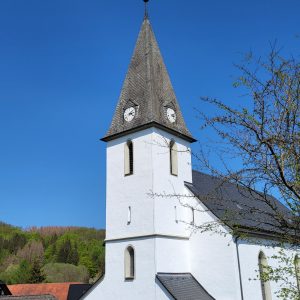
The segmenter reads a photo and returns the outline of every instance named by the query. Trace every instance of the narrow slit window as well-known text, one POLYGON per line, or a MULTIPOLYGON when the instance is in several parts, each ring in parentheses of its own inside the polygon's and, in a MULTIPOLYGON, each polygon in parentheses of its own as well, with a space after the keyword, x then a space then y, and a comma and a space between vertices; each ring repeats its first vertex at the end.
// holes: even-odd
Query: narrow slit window
POLYGON ((195 223, 195 210, 192 206, 191 211, 191 224, 194 225, 195 223))
POLYGON ((125 151, 124 155, 125 161, 125 176, 132 175, 133 173, 134 160, 133 159, 133 145, 132 141, 127 141, 127 143, 125 145, 125 151))
POLYGON ((270 283, 267 279, 268 268, 268 264, 267 259, 264 253, 260 251, 259 256, 259 269, 261 286, 262 292, 262 296, 263 300, 272 300, 271 292, 271 288, 270 283))
POLYGON ((128 246, 125 251, 125 280, 133 280, 135 276, 135 257, 134 250, 132 246, 128 246))
POLYGON ((129 206, 128 209, 127 224, 128 226, 131 222, 131 206, 129 206))
POLYGON ((178 217, 177 206, 174 206, 175 222, 178 223, 178 217))
POLYGON ((172 140, 170 143, 170 173, 175 176, 178 176, 178 152, 176 143, 172 140))

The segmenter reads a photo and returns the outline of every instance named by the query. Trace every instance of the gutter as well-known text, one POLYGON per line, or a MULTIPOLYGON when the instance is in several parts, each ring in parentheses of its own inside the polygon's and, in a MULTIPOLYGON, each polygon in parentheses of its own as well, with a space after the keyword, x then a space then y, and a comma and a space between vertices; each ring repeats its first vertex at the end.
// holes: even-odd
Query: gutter
POLYGON ((173 129, 157 122, 153 121, 151 121, 151 122, 137 126, 133 128, 117 133, 108 135, 103 138, 99 139, 102 141, 107 142, 126 135, 130 133, 133 133, 142 130, 154 127, 155 128, 161 129, 173 134, 178 137, 188 141, 188 142, 193 143, 197 141, 197 140, 187 134, 180 133, 177 129, 173 129))
POLYGON ((240 262, 240 257, 239 253, 238 242, 239 236, 236 236, 234 240, 236 247, 237 259, 238 263, 239 279, 240 285, 241 299, 244 300, 243 288, 242 281, 241 269, 240 262))

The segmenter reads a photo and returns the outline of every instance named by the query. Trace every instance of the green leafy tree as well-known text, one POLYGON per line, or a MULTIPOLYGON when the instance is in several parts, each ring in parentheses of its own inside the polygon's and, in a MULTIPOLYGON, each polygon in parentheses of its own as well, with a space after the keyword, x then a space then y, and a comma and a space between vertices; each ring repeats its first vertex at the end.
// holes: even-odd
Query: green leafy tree
POLYGON ((7 284, 12 284, 19 283, 15 281, 15 274, 17 273, 19 266, 20 265, 10 265, 6 270, 0 273, 0 279, 1 281, 6 283, 7 284))
POLYGON ((88 268, 87 276, 95 277, 104 273, 104 246, 103 248, 104 231, 89 228, 69 227, 45 227, 39 228, 35 227, 25 230, 0 222, 0 279, 8 283, 42 282, 44 277, 43 268, 46 264, 59 262, 74 266, 85 265, 73 270, 77 272, 81 273, 88 268), (29 265, 25 274, 30 274, 30 279, 26 276, 21 277, 20 268, 24 270, 26 263, 24 264, 25 259, 29 265))
POLYGON ((77 244, 75 241, 73 246, 71 241, 68 237, 61 245, 58 252, 57 257, 57 262, 64 263, 72 264, 77 265, 79 261, 79 257, 77 244))
POLYGON ((68 263, 76 265, 78 265, 79 260, 79 256, 77 243, 76 241, 74 245, 71 249, 71 253, 70 251, 67 262, 68 263))
POLYGON ((58 263, 51 263, 45 265, 42 270, 46 276, 46 282, 80 282, 87 283, 89 280, 89 274, 87 268, 84 266, 75 266, 70 264, 58 263))
POLYGON ((92 279, 97 273, 98 269, 96 265, 94 265, 94 264, 91 257, 88 255, 86 256, 82 256, 80 259, 80 265, 82 265, 86 267, 89 273, 89 275, 92 279))
POLYGON ((56 261, 56 256, 57 248, 56 243, 52 244, 51 244, 46 248, 45 253, 45 257, 46 263, 48 263, 56 261))
POLYGON ((17 283, 29 283, 29 280, 31 272, 32 267, 30 264, 27 260, 23 260, 20 264, 16 272, 13 277, 16 284, 17 283))
POLYGON ((43 271, 41 270, 42 266, 40 261, 36 259, 34 262, 30 271, 30 274, 28 282, 31 283, 40 283, 45 281, 46 277, 43 271))
MULTIPOLYGON (((258 217, 252 221, 258 224, 269 223, 272 216, 276 229, 276 238, 280 247, 296 250, 300 243, 300 83, 300 63, 295 57, 283 57, 277 50, 274 46, 266 59, 257 59, 251 54, 247 55, 244 63, 237 66, 241 74, 234 86, 241 89, 244 96, 244 101, 238 103, 249 103, 245 106, 229 105, 217 99, 207 98, 202 99, 206 105, 212 104, 214 115, 210 116, 200 113, 203 120, 203 128, 213 130, 219 138, 215 144, 207 143, 199 155, 195 155, 199 160, 201 168, 218 177, 224 181, 234 183, 241 187, 241 192, 246 189, 259 202, 264 202, 272 211, 268 220, 262 218, 263 212, 256 211, 258 217), (274 203, 269 195, 275 193, 279 195, 279 199, 289 210, 291 215, 284 214, 274 203)), ((293 258, 286 259, 284 252, 280 252, 272 258, 277 261, 279 267, 269 268, 262 280, 266 281, 270 280, 278 282, 282 287, 278 294, 281 299, 299 300, 299 288, 296 284, 295 278, 295 267, 293 258), (295 284, 290 284, 292 280, 295 284)), ((234 212, 229 212, 231 219, 244 217, 241 215, 233 217, 234 212)), ((240 230, 237 226, 236 231, 240 230)))
POLYGON ((18 265, 12 265, 8 267, 5 271, 0 274, 0 280, 7 283, 8 284, 12 284, 29 283, 29 280, 31 272, 31 268, 32 268, 29 262, 25 260, 24 260, 18 265))
POLYGON ((69 259, 72 249, 71 241, 68 239, 66 239, 61 245, 58 252, 57 257, 57 262, 62 263, 68 263, 69 261, 69 259))

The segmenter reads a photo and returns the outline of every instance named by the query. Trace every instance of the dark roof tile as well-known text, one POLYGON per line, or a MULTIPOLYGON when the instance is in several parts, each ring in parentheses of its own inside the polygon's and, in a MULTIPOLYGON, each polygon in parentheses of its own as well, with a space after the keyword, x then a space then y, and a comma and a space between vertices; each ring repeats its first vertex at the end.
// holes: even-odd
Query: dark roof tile
POLYGON ((205 174, 197 171, 193 171, 193 183, 186 183, 186 185, 197 198, 216 216, 226 224, 231 227, 236 226, 239 228, 247 228, 253 231, 273 233, 283 233, 280 221, 280 217, 288 219, 292 217, 290 211, 282 204, 278 200, 271 196, 267 196, 267 201, 260 197, 258 192, 251 192, 247 189, 232 183, 226 182, 222 179, 205 174), (275 209, 266 203, 269 202, 275 209))
POLYGON ((67 300, 77 300, 83 296, 92 286, 92 284, 71 284, 69 288, 68 296, 67 300))
POLYGON ((191 141, 194 141, 189 131, 186 126, 178 103, 166 68, 148 18, 145 18, 142 25, 135 48, 123 86, 119 100, 110 128, 103 141, 107 141, 144 127, 154 127, 165 128, 173 133, 191 141), (123 117, 124 109, 134 105, 138 112, 135 118, 130 122, 124 121, 123 117), (166 117, 166 107, 173 108, 177 115, 176 122, 170 123, 166 117))
POLYGON ((157 278, 170 294, 177 300, 215 300, 203 287, 190 273, 158 273, 157 278))

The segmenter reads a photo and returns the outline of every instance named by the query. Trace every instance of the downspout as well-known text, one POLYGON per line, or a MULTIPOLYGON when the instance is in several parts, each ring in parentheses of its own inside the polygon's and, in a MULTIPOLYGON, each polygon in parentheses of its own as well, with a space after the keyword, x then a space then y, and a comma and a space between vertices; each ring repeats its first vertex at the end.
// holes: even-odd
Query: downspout
POLYGON ((241 271, 240 260, 239 250, 238 245, 238 241, 239 237, 237 235, 234 240, 236 247, 237 258, 238 264, 239 277, 240 287, 241 296, 241 300, 244 300, 243 290, 242 279, 241 271))

